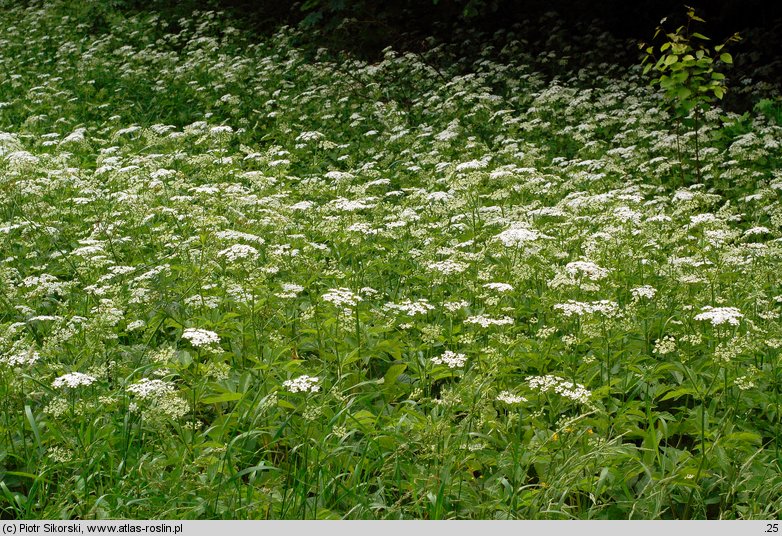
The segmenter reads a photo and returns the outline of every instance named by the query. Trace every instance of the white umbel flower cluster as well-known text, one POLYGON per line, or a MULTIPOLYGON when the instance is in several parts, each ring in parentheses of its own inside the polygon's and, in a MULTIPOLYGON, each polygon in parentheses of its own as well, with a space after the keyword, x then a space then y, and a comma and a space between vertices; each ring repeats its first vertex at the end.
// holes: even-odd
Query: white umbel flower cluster
POLYGON ((494 318, 486 315, 475 315, 467 318, 463 321, 466 323, 479 325, 485 328, 492 326, 511 325, 514 323, 513 319, 507 316, 503 316, 498 318, 494 318))
POLYGON ((655 297, 657 291, 654 287, 647 285, 635 288, 630 291, 636 300, 643 298, 651 300, 655 297))
POLYGON ((494 237, 494 239, 501 242, 506 247, 515 247, 522 246, 528 242, 534 241, 540 238, 540 233, 535 230, 527 228, 512 228, 504 231, 494 237))
POLYGON ((412 317, 414 316, 425 315, 436 308, 427 301, 428 300, 422 299, 412 301, 408 299, 398 304, 390 302, 385 304, 383 307, 387 310, 400 312, 412 317))
POLYGON ((322 299, 335 305, 341 307, 354 307, 363 300, 359 295, 346 288, 339 288, 337 289, 330 289, 329 291, 322 295, 322 299))
POLYGON ((440 356, 435 356, 430 360, 435 364, 446 365, 450 368, 462 368, 466 362, 467 358, 465 354, 457 353, 447 350, 440 356))
POLYGON ((450 259, 427 263, 427 270, 433 271, 441 273, 445 275, 449 275, 462 273, 468 269, 469 265, 463 262, 450 259))
POLYGON ((513 394, 509 391, 502 391, 497 395, 496 400, 503 403, 510 405, 515 405, 527 402, 526 398, 522 396, 513 394))
POLYGON ((536 376, 528 378, 527 382, 530 388, 543 392, 547 392, 552 391, 566 398, 582 403, 587 403, 591 395, 590 391, 586 389, 583 385, 574 383, 563 378, 552 375, 536 376))
POLYGON ((572 277, 584 277, 590 280, 595 281, 603 279, 608 275, 609 271, 592 262, 584 261, 576 261, 568 263, 565 267, 565 271, 572 277))
POLYGON ((316 384, 320 379, 317 377, 312 377, 308 375, 303 375, 297 378, 283 382, 283 386, 291 393, 306 392, 319 392, 320 386, 316 384))
POLYGON ((490 283, 483 284, 483 288, 488 288, 486 289, 492 290, 499 293, 504 293, 509 292, 513 290, 513 286, 509 284, 505 283, 495 282, 490 283))
POLYGON ((52 387, 57 388, 61 388, 65 387, 74 388, 81 386, 88 386, 95 382, 96 377, 78 372, 73 372, 61 376, 55 379, 52 383, 52 387))
POLYGON ((144 400, 161 398, 169 394, 174 392, 175 389, 172 383, 156 379, 143 378, 139 381, 130 385, 125 389, 129 392, 144 400))
POLYGON ((219 336, 215 332, 203 329, 195 328, 186 328, 182 334, 182 338, 189 341, 191 345, 197 348, 208 346, 219 343, 219 336))
POLYGON ((288 283, 284 283, 282 286, 282 292, 275 293, 275 296, 285 299, 296 298, 304 289, 304 287, 296 284, 288 283))
POLYGON ((695 320, 710 322, 713 326, 719 326, 725 324, 729 324, 733 326, 738 326, 741 318, 744 316, 737 308, 731 307, 715 307, 707 306, 703 308, 701 313, 695 316, 695 320))
POLYGON ((607 300, 602 300, 590 302, 581 302, 570 300, 566 303, 554 305, 554 309, 561 310, 565 317, 575 316, 582 316, 587 314, 598 313, 609 317, 614 316, 618 313, 618 303, 607 300))
POLYGON ((22 352, 5 356, 0 356, 0 364, 4 364, 13 367, 30 366, 37 362, 40 358, 40 354, 32 349, 25 352, 22 352))
POLYGON ((226 259, 229 262, 234 262, 247 259, 248 260, 254 260, 258 258, 259 254, 258 250, 250 245, 242 244, 235 244, 217 253, 218 257, 226 259))

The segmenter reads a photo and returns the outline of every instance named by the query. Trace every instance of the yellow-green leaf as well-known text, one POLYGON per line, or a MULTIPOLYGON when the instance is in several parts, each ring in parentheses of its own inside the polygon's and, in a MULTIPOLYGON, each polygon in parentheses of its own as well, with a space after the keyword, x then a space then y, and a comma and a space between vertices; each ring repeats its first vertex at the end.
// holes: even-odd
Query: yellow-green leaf
POLYGON ((229 392, 219 395, 202 398, 201 402, 205 404, 212 404, 228 402, 234 401, 238 400, 242 398, 242 393, 236 393, 229 392))
POLYGON ((399 375, 403 373, 406 370, 407 366, 406 364, 397 364, 390 366, 384 377, 384 385, 391 385, 395 383, 399 375))

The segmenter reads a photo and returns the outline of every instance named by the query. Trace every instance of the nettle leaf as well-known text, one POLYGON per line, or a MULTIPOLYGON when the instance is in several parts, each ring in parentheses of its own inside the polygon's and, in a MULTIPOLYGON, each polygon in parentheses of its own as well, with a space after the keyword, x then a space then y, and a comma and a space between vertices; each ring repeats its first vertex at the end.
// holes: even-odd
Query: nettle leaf
POLYGON ((219 395, 205 397, 200 400, 203 404, 213 404, 236 401, 239 400, 243 397, 242 393, 227 392, 219 395))
POLYGON ((406 364, 396 364, 389 367, 389 368, 384 376, 384 382, 386 385, 390 385, 394 384, 399 376, 406 370, 407 366, 406 364))
POLYGON ((680 87, 676 92, 676 97, 679 99, 683 100, 690 96, 693 92, 691 90, 685 87, 680 87))

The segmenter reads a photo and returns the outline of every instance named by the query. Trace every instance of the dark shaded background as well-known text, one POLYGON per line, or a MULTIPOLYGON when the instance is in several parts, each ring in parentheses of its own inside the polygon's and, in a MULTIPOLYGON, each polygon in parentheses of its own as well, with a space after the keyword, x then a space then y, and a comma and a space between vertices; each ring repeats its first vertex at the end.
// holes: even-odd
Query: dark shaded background
MULTIPOLYGON (((637 42, 651 40, 663 17, 667 17, 666 28, 672 30, 685 22, 685 4, 693 6, 706 23, 696 30, 712 38, 712 44, 717 44, 738 31, 743 39, 729 48, 736 61, 728 76, 733 80, 749 79, 767 83, 782 92, 782 0, 318 0, 303 0, 296 2, 267 0, 85 0, 96 5, 129 10, 168 12, 172 20, 187 16, 195 10, 217 10, 229 12, 234 24, 260 37, 274 32, 282 25, 303 27, 296 44, 304 49, 326 48, 337 54, 346 54, 369 61, 378 60, 387 46, 399 51, 420 51, 431 47, 425 38, 432 36, 441 42, 458 44, 458 54, 468 59, 480 53, 484 43, 476 41, 471 30, 483 31, 480 38, 490 42, 497 30, 512 30, 515 37, 528 41, 527 51, 532 54, 558 47, 566 48, 574 62, 587 58, 623 65, 637 64, 641 60, 637 42), (604 31, 605 38, 582 38, 588 33, 595 35, 604 31), (464 35, 471 36, 469 44, 464 35)), ((746 108, 752 103, 736 103, 736 108, 746 108)))
MULTIPOLYGON (((318 45, 343 51, 368 60, 376 59, 385 47, 392 46, 397 50, 416 49, 430 34, 446 42, 458 29, 481 29, 489 35, 500 29, 508 29, 525 20, 538 21, 547 12, 557 12, 557 24, 576 37, 588 23, 608 32, 620 40, 650 40, 663 17, 669 17, 666 26, 672 29, 684 22, 685 4, 693 6, 706 23, 700 31, 718 42, 739 31, 744 41, 734 46, 735 53, 744 55, 742 67, 752 71, 761 68, 760 77, 769 79, 773 83, 782 81, 782 0, 480 0, 310 0, 299 2, 282 2, 270 0, 208 0, 204 5, 233 12, 236 18, 258 33, 270 32, 281 24, 300 25, 310 29, 318 45), (343 24, 345 18, 351 19, 351 23, 343 24)), ((638 52, 630 46, 609 58, 618 63, 638 62, 638 52)), ((525 29, 534 35, 523 36, 533 41, 544 39, 551 28, 549 22, 525 29)))

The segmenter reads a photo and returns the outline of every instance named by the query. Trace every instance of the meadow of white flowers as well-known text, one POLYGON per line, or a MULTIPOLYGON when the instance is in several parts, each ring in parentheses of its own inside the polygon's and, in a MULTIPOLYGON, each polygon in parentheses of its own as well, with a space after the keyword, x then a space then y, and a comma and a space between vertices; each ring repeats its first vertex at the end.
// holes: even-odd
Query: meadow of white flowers
MULTIPOLYGON (((299 32, 285 27, 271 38, 255 38, 212 11, 173 21, 151 13, 110 18, 100 30, 56 3, 0 10, 0 230, 0 515, 5 518, 778 518, 782 513, 782 277, 782 127, 759 113, 708 112, 700 131, 703 184, 682 183, 672 119, 637 68, 621 68, 574 55, 555 42, 549 54, 532 54, 527 42, 510 31, 487 37, 485 53, 463 60, 456 45, 432 43, 425 53, 387 53, 376 64, 296 47, 299 32)), ((733 84, 747 96, 772 96, 774 89, 744 80, 733 84)), ((692 154, 694 133, 683 132, 684 153, 692 154)))

